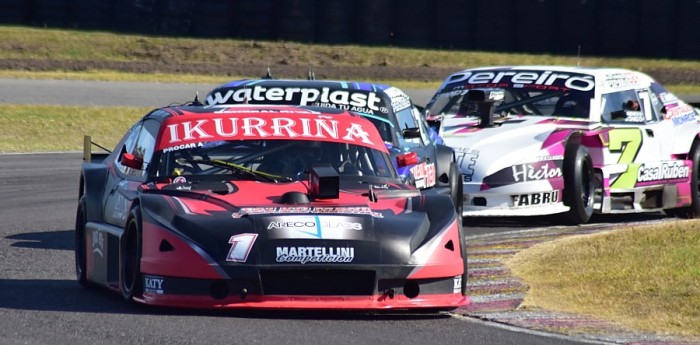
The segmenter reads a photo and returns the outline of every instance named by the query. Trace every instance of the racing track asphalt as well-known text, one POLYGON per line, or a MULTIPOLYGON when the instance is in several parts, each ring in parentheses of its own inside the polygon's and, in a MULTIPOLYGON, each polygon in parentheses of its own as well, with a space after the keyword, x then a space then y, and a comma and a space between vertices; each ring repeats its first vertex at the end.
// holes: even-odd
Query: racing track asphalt
POLYGON ((127 304, 118 296, 101 289, 87 290, 80 287, 74 278, 73 243, 74 216, 77 203, 78 174, 81 161, 80 152, 36 154, 0 155, 0 344, 40 344, 63 345, 96 344, 281 344, 306 344, 310 345, 379 343, 403 345, 456 344, 486 345, 495 344, 585 344, 583 340, 558 337, 514 329, 493 327, 477 318, 445 313, 428 315, 408 314, 369 315, 336 313, 226 312, 203 312, 150 308, 127 304))
MULTIPOLYGON (((130 306, 110 294, 79 289, 73 278, 72 235, 80 157, 77 153, 56 154, 0 155, 0 304, 0 344, 70 344, 166 343, 170 344, 259 342, 264 343, 350 343, 376 341, 394 344, 456 343, 485 344, 559 344, 596 342, 611 343, 686 343, 690 340, 635 333, 593 318, 549 312, 516 309, 527 288, 503 266, 503 261, 517 252, 539 242, 565 236, 604 230, 629 221, 663 221, 658 217, 637 217, 618 219, 614 222, 603 220, 589 226, 569 228, 552 226, 549 220, 473 221, 468 223, 471 305, 448 315, 433 316, 417 315, 338 315, 258 313, 229 314, 154 310, 130 306)), ((0 103, 114 106, 154 106, 191 100, 194 89, 199 89, 202 97, 213 85, 89 82, 0 79, 0 103)), ((419 104, 425 104, 433 90, 405 90, 419 104)))

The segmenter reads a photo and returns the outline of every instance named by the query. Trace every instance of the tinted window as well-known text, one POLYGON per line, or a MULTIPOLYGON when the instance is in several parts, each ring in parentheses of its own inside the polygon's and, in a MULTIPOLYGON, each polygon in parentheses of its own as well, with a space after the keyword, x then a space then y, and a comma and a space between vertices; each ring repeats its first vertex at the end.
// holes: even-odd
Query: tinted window
POLYGON ((157 136, 160 125, 156 120, 148 119, 133 127, 127 139, 117 160, 116 164, 120 171, 127 175, 139 177, 145 177, 151 162, 155 148, 155 139, 157 136), (140 169, 123 165, 120 161, 124 153, 132 154, 139 161, 143 162, 140 169))
POLYGON ((626 90, 624 91, 616 92, 603 95, 602 112, 602 121, 605 123, 645 123, 643 104, 639 99, 636 90, 626 90))

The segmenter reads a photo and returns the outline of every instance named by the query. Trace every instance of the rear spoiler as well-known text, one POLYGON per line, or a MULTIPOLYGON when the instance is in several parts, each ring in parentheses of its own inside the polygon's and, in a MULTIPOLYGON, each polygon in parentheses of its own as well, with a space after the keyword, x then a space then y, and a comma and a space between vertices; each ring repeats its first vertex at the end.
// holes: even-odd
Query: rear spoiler
POLYGON ((83 142, 83 162, 90 163, 99 163, 105 160, 111 153, 111 151, 100 145, 92 141, 91 136, 85 135, 83 142), (95 146, 106 152, 92 152, 92 146, 95 146))

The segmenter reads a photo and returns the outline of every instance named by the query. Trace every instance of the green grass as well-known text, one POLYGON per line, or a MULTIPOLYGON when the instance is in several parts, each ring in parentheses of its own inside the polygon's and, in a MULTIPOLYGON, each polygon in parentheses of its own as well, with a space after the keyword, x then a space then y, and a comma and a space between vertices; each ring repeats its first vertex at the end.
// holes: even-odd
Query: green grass
POLYGON ((31 152, 82 151, 83 135, 91 135, 95 142, 110 149, 114 147, 123 134, 141 117, 152 108, 121 107, 97 107, 4 105, 0 110, 0 128, 4 128, 0 134, 0 153, 31 152))
MULTIPOLYGON (((580 59, 573 55, 549 55, 471 51, 435 50, 388 47, 367 47, 352 45, 313 45, 289 42, 275 42, 229 39, 176 38, 91 31, 64 30, 10 26, 0 26, 0 59, 129 62, 153 62, 179 64, 225 64, 247 66, 269 65, 320 66, 388 66, 413 67, 438 67, 456 70, 471 67, 494 65, 546 64, 564 65, 611 66, 646 71, 659 68, 693 70, 700 69, 700 61, 632 58, 613 58, 584 56, 580 59)), ((125 73, 110 71, 89 70, 78 72, 55 71, 35 72, 5 70, 0 72, 0 77, 81 79, 104 80, 176 82, 193 82, 194 75, 125 73)), ((436 88, 444 76, 435 81, 389 80, 372 80, 407 88, 436 88)), ((209 75, 197 75, 199 83, 217 83, 236 78, 233 76, 209 75)), ((665 85, 678 93, 700 93, 700 85, 665 85)))
POLYGON ((696 336, 700 335, 700 220, 678 221, 668 224, 639 226, 598 234, 574 237, 541 244, 516 254, 508 263, 509 268, 531 288, 523 304, 524 308, 540 308, 593 315, 624 324, 632 328, 655 332, 696 336))
POLYGON ((103 32, 0 26, 0 34, 4 38, 0 44, 0 58, 76 60, 133 61, 166 61, 200 63, 233 63, 265 60, 273 52, 284 51, 287 58, 286 64, 314 65, 331 61, 338 66, 370 66, 393 65, 407 67, 429 66, 434 67, 462 67, 507 64, 559 64, 574 65, 578 63, 594 66, 616 66, 643 70, 655 68, 676 68, 695 69, 700 68, 700 62, 657 59, 589 57, 578 58, 574 55, 568 56, 510 53, 494 53, 471 51, 433 50, 390 47, 367 47, 352 45, 331 45, 225 39, 176 38, 121 34, 103 32))

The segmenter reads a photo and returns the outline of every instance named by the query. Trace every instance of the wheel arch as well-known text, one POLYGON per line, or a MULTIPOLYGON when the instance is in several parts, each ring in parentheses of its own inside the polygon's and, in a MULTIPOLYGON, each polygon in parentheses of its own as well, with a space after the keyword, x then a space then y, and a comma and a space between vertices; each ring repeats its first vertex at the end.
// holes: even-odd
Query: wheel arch
POLYGON ((673 145, 672 154, 679 156, 689 155, 693 148, 700 140, 700 125, 695 125, 691 126, 682 126, 676 131, 675 140, 673 141, 673 145))
POLYGON ((107 179, 107 169, 105 165, 89 164, 84 164, 80 176, 80 180, 78 196, 79 199, 84 196, 86 203, 86 217, 88 221, 94 221, 103 219, 101 207, 89 207, 89 205, 102 205, 102 200, 107 179))
MULTIPOLYGON (((452 148, 445 145, 438 144, 436 147, 436 183, 443 185, 449 185, 449 181, 450 167, 451 163, 456 161, 455 151, 452 148)), ((461 171, 458 172, 461 174, 461 171)))

